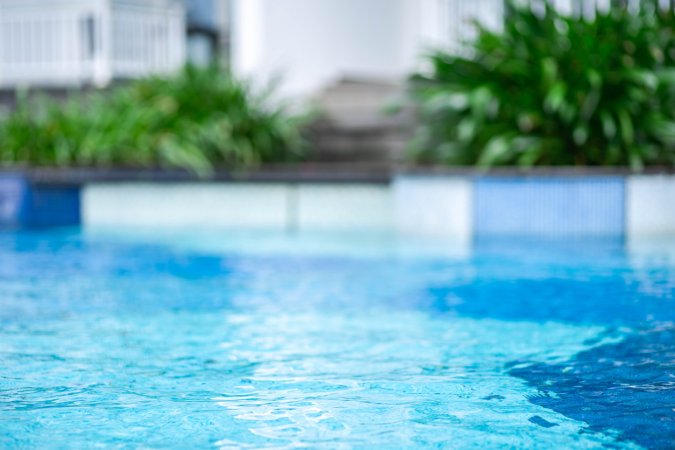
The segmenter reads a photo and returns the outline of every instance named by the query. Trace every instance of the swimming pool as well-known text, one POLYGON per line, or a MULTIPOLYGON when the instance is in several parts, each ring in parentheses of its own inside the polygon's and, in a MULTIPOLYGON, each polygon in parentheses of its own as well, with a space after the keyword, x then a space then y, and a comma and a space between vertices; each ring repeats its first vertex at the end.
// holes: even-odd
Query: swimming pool
POLYGON ((472 243, 404 241, 393 236, 354 234, 293 235, 256 233, 173 231, 95 232, 74 230, 2 232, 0 240, 0 448, 131 447, 160 448, 523 448, 673 448, 675 444, 675 256, 673 240, 626 248, 621 239, 559 240, 481 239, 472 243))

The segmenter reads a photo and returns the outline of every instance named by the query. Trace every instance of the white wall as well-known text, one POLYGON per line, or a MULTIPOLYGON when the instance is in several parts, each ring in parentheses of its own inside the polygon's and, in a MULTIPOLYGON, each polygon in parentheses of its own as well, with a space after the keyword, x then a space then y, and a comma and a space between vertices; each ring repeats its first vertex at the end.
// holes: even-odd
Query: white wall
POLYGON ((403 77, 414 68, 418 52, 419 18, 421 1, 410 0, 234 0, 233 7, 232 63, 236 73, 263 82, 278 76, 283 76, 282 93, 288 96, 310 94, 342 76, 391 79, 403 77))
POLYGON ((236 74, 262 82, 281 76, 284 81, 281 86, 281 93, 286 96, 305 96, 342 77, 377 78, 387 80, 404 78, 417 69, 424 68, 422 55, 432 47, 458 48, 458 43, 476 34, 471 20, 478 19, 491 28, 499 28, 503 14, 503 0, 232 0, 232 67, 236 74))

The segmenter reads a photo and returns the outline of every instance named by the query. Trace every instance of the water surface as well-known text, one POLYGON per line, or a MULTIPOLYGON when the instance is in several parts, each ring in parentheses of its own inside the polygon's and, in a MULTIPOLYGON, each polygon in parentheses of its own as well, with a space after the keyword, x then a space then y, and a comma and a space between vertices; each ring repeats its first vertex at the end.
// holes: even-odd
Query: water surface
POLYGON ((673 241, 625 245, 620 239, 558 240, 486 239, 471 243, 415 241, 380 235, 346 234, 289 235, 215 231, 163 231, 151 230, 86 232, 75 230, 2 232, 0 236, 0 448, 132 447, 163 448, 570 448, 671 448, 675 446, 675 255, 673 241))

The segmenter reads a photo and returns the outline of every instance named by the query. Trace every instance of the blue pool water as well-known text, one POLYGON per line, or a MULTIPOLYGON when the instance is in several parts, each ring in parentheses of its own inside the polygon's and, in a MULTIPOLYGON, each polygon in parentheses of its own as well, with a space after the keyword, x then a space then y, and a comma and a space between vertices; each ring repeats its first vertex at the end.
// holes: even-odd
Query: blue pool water
POLYGON ((0 448, 381 448, 675 448, 675 241, 656 241, 626 245, 619 239, 567 240, 479 240, 470 245, 454 242, 411 242, 390 236, 334 235, 283 236, 264 233, 200 232, 90 232, 65 230, 0 233, 0 448))

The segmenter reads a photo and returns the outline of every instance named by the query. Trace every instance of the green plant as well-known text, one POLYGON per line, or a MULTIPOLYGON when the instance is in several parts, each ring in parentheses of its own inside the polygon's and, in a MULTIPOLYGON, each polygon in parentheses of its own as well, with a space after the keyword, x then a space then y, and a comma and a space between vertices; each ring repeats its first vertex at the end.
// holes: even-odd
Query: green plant
POLYGON ((421 122, 411 146, 413 157, 417 162, 488 166, 503 165, 591 165, 614 166, 627 165, 638 171, 646 164, 675 165, 675 21, 673 10, 659 10, 655 0, 643 1, 639 13, 616 8, 606 12, 597 12, 594 20, 561 15, 548 5, 538 13, 529 7, 509 2, 509 14, 500 32, 479 28, 478 38, 468 46, 466 56, 437 52, 430 56, 431 74, 413 76, 413 94, 418 106, 421 122))
POLYGON ((7 165, 131 167, 173 167, 184 168, 201 175, 207 174, 215 168, 246 168, 262 163, 290 161, 300 159, 304 145, 301 128, 306 116, 289 114, 283 106, 271 106, 267 96, 254 96, 246 85, 214 67, 203 69, 188 66, 178 75, 166 78, 156 77, 141 80, 105 91, 73 94, 64 103, 42 98, 32 102, 20 97, 17 109, 0 123, 0 163, 7 165))

